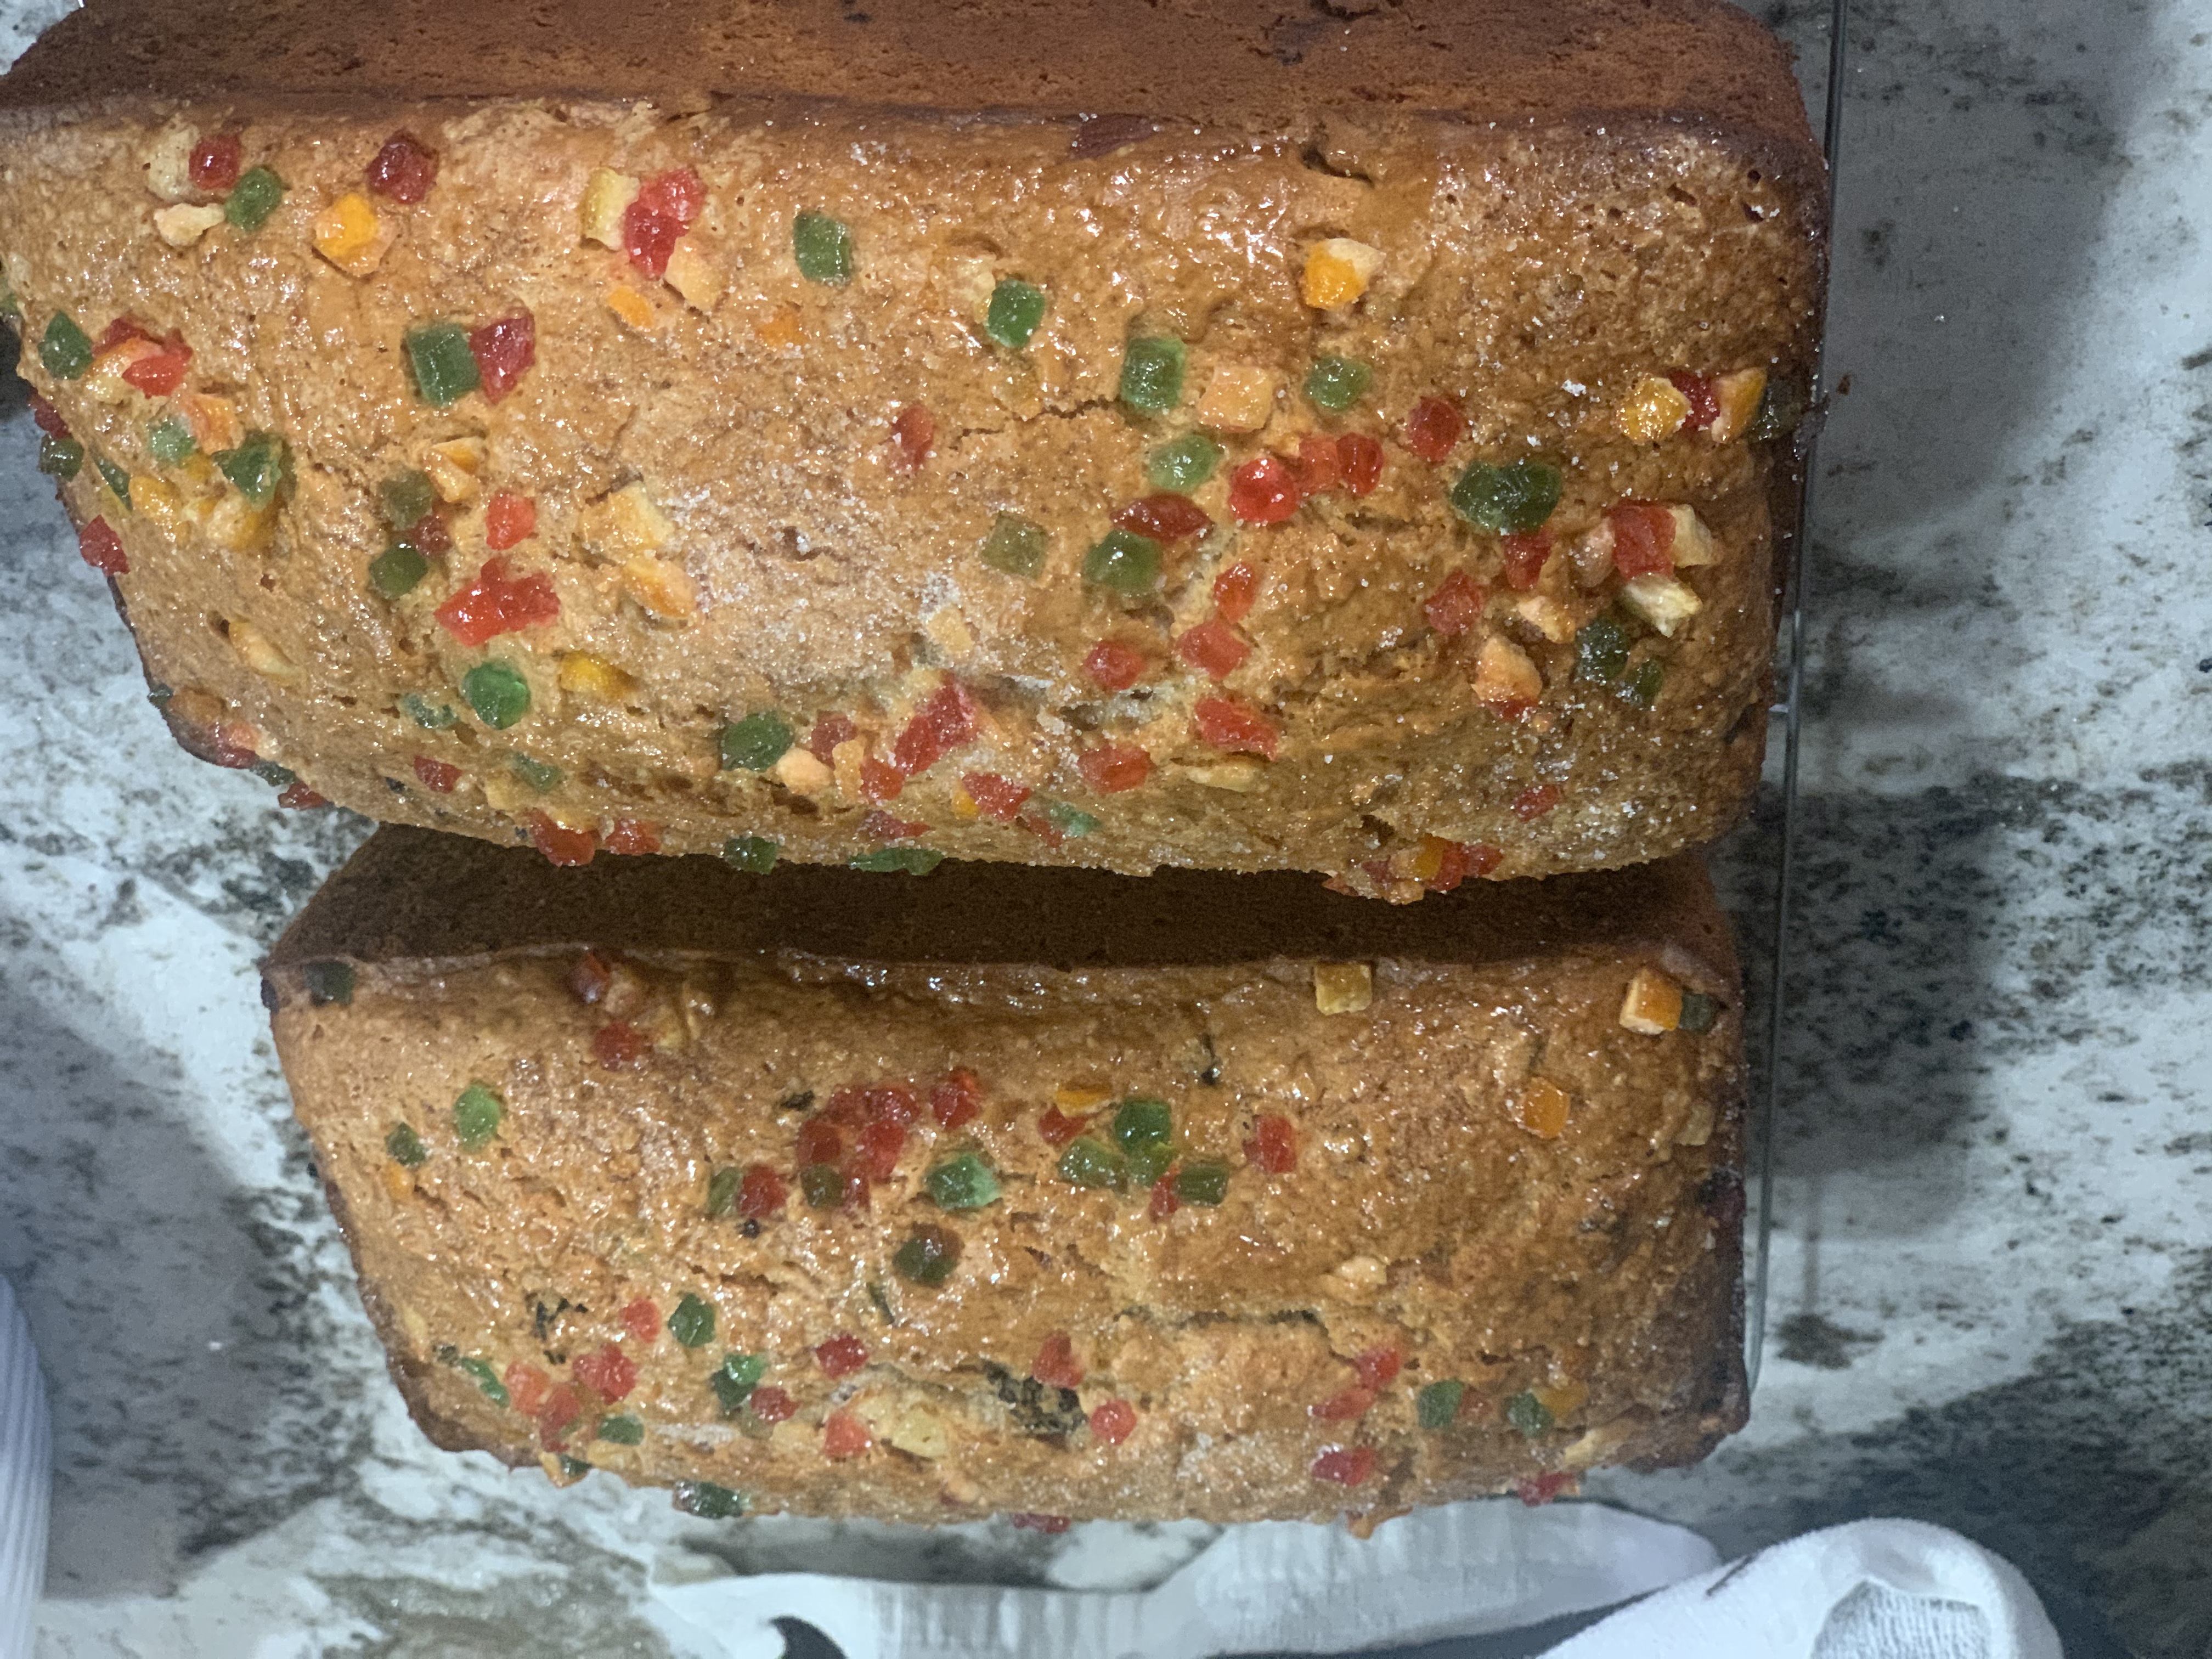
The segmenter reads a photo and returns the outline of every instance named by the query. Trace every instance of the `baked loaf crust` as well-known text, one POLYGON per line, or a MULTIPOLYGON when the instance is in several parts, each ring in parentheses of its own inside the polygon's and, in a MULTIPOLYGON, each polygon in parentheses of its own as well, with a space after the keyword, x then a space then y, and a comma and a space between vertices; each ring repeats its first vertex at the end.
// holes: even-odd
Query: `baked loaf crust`
POLYGON ((276 1045, 399 1386, 430 1437, 569 1477, 601 1466, 710 1513, 748 1508, 939 1522, 1001 1510, 1057 1516, 1263 1518, 1380 1513, 1512 1487, 1548 1496, 1594 1465, 1690 1462, 1741 1423, 1741 1024, 1728 930, 1696 864, 1470 890, 1402 909, 1337 896, 1295 876, 1112 875, 951 865, 927 883, 797 866, 753 878, 708 860, 628 860, 548 872, 526 850, 386 829, 311 902, 266 965, 276 1045))
POLYGON ((26 333, 25 371, 82 455, 64 495, 116 587, 179 737, 210 759, 274 763, 361 812, 585 856, 596 846, 781 857, 1312 869, 1401 898, 1460 871, 1509 877, 1650 860, 1711 837, 1739 817, 1759 775, 1772 629, 1773 527, 1795 483, 1784 434, 1818 330, 1823 175, 1780 45, 1714 0, 1426 0, 1293 15, 1225 0, 1099 9, 1074 1, 745 5, 274 5, 246 32, 215 1, 92 0, 0 81, 0 240, 26 333))

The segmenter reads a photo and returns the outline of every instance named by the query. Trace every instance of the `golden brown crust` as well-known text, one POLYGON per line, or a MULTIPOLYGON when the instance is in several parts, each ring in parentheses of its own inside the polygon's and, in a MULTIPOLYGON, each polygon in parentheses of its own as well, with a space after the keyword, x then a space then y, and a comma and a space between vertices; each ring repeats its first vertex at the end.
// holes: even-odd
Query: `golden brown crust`
MULTIPOLYGON (((1104 152, 1069 144, 1046 73, 1024 112, 992 119, 901 104, 889 91, 933 52, 917 13, 883 13, 878 33, 908 43, 862 63, 848 105, 774 110, 703 53, 721 102, 639 101, 650 65, 601 54, 598 96, 544 94, 570 13, 556 8, 549 58, 401 98, 345 24, 274 23, 259 96, 219 74, 173 106, 167 71, 118 70, 100 115, 52 121, 67 56, 94 33, 127 35, 126 9, 91 8, 21 72, 0 216, 33 340, 64 312, 95 336, 125 312, 194 350, 186 392, 222 402, 202 425, 283 434, 296 487, 264 520, 212 468, 156 459, 147 434, 177 400, 26 366, 83 443, 136 481, 129 514, 88 465, 67 491, 76 517, 109 519, 131 562, 119 586, 174 726, 198 751, 253 751, 368 815, 508 840, 538 822, 604 837, 643 823, 667 851, 714 851, 733 833, 776 840, 787 859, 837 862, 899 841, 967 858, 1101 866, 1319 869, 1402 897, 1425 836, 1495 850, 1494 877, 1625 865, 1698 844, 1738 818, 1759 775, 1771 634, 1772 446, 1692 434, 1632 440, 1620 422, 1638 386, 1674 369, 1802 381, 1819 324, 1820 179, 1777 46, 1726 7, 1390 8, 1346 22, 1353 50, 1192 78, 1224 99, 1104 152), (1380 484, 1316 494, 1285 523, 1171 544, 1151 591, 1121 595, 1082 574, 1113 517, 1146 493, 1152 452, 1195 426, 1224 375, 1274 387, 1194 499, 1224 533, 1232 470, 1351 434, 1381 444, 1380 484), (1679 573, 1703 609, 1669 635, 1644 627, 1621 675, 1582 675, 1574 631, 1620 604, 1619 576, 1577 577, 1568 550, 1626 497, 1692 507, 1715 537, 1717 562, 1679 573), (718 291, 680 294, 580 235, 579 210, 595 168, 635 179, 688 165, 706 191, 696 237, 718 291), (769 774, 720 764, 725 726, 775 710, 804 743, 830 716, 879 761, 949 678, 974 702, 955 747, 892 793, 832 753, 769 774), (287 191, 259 230, 220 226, 179 248, 155 232, 150 152, 228 128, 287 191), (432 319, 478 325, 528 310, 538 362, 503 401, 424 404, 404 367, 406 330, 432 319), (1532 592, 1509 584, 1500 537, 1456 517, 1445 495, 1462 467, 1537 455, 1564 473, 1552 558, 1532 592), (449 443, 477 447, 445 512, 454 545, 398 600, 373 586, 380 486, 449 443), (501 489, 536 501, 537 533, 506 553, 511 574, 549 583, 559 617, 471 645, 434 618, 489 557, 484 500, 501 489), (365 275, 316 252, 313 228, 402 125, 440 155, 438 182, 421 204, 374 205, 387 246, 365 275), (1189 353, 1183 401, 1143 416, 1115 401, 1129 339, 1173 335, 1189 353), (1382 263, 1359 299, 1328 309, 1304 303, 1304 261, 1339 237, 1376 249, 1382 263), (848 224, 856 262, 848 284, 809 283, 793 263, 793 215, 821 210, 848 224), (1048 290, 1044 323, 1018 351, 985 337, 984 295, 1017 276, 1048 290), (1257 582, 1218 682, 1188 641, 1217 618, 1217 579, 1243 565, 1257 582), (511 666, 530 689, 528 714, 496 729, 470 711, 463 684, 487 660, 511 666), (1049 544, 1033 580, 988 566, 977 550, 1002 513, 1034 520, 1049 544), (1331 413, 1299 392, 1312 364, 1334 355, 1372 364, 1364 401, 1331 413), (1407 447, 1411 411, 1431 396, 1459 400, 1469 429, 1440 462, 1407 447), (1233 752, 1201 705, 1222 697, 1259 719, 1273 759, 1233 752), (895 416, 919 405, 935 423, 932 453, 906 470, 890 439, 895 416), (1085 665, 1102 639, 1136 651, 1143 677, 1116 695, 1085 665), (1455 578, 1487 594, 1464 632, 1435 622, 1428 601, 1455 578), (358 57, 346 97, 308 112, 285 92, 358 57), (963 793, 971 772, 1032 792, 1006 823, 963 793), (1532 708, 1482 674, 1493 650, 1530 678, 1532 708), (1142 755, 1133 787, 1096 769, 1106 746, 1142 755), (1608 84, 1633 91, 1602 118, 1573 112, 1608 84), (1386 59, 1439 67, 1378 81, 1358 66, 1386 59), (1650 708, 1618 695, 1648 665, 1650 708)), ((805 85, 813 12, 768 9, 742 31, 760 84, 805 85)), ((1127 7, 1185 75, 1176 31, 1259 13, 1127 7)), ((988 9, 959 38, 992 43, 988 9)))
MULTIPOLYGON (((1201 877, 1133 883, 1048 871, 981 872, 1012 892, 1010 919, 949 927, 933 950, 920 883, 803 870, 753 883, 689 860, 538 875, 555 896, 510 918, 512 854, 386 830, 289 933, 269 966, 278 1047, 410 1407, 440 1444, 481 1446, 514 1462, 573 1455, 647 1484, 711 1481, 764 1508, 932 1521, 1001 1510, 1079 1516, 1316 1516, 1449 1499, 1617 1462, 1650 1468, 1697 1457, 1742 1419, 1739 1289, 1741 1031, 1732 957, 1701 876, 1682 866, 1581 882, 1570 900, 1494 889, 1402 910, 1333 897, 1287 905, 1281 948, 1249 951, 1233 896, 1185 907, 1188 931, 1224 937, 1161 948, 1147 892, 1192 900, 1201 877), (1048 1108, 1110 1146, 1118 1102, 1141 1095, 1170 1112, 1180 1171, 1218 1164, 1219 1188, 1161 1215, 1143 1187, 1095 1191, 1065 1180, 1048 1108), (857 1213, 835 1177, 817 1210, 801 1196, 796 1137, 835 1131, 850 1180, 856 1145, 903 1113, 902 1135, 857 1213), (1618 1023, 1626 987, 1640 971, 1722 1003, 1711 1031, 1638 1035, 1618 1023), (792 1412, 780 1423, 717 1395, 711 1374, 729 1353, 758 1354, 792 1412), (941 1208, 926 1176, 963 1151, 994 1170, 1000 1195, 973 1209, 941 1208), (927 1226, 957 1236, 958 1261, 940 1289, 902 1278, 894 1253, 927 1226), (715 1335, 693 1349, 626 1322, 641 1299, 665 1322, 686 1294, 715 1309, 715 1335), (744 1199, 709 1214, 714 1172, 772 1169, 787 1191, 743 1226, 744 1199), (1372 1003, 1346 1013, 1317 1012, 1316 963, 1369 964, 1372 1003), (486 1375, 513 1390, 570 1386, 576 1420, 552 1430, 478 1387, 486 1375), (453 1103, 472 1083, 500 1097, 498 1133, 472 1152, 460 1142, 453 1103), (406 904, 379 910, 416 854, 452 853, 486 872, 473 893, 438 859, 406 904), (1070 1395, 1024 1378, 1059 1334, 1084 1376, 1070 1395), (638 1370, 617 1401, 594 1397, 592 1366, 611 1342, 638 1370), (968 1068, 979 1115, 940 1127, 935 1087, 968 1068), (1450 1427, 1421 1427, 1418 1391, 1451 1380, 1467 1390, 1450 1427), (1035 951, 1040 921, 1018 912, 1057 885, 1063 950, 1035 951), (599 996, 574 995, 579 945, 609 945, 599 996), (828 1376, 815 1351, 845 1336, 867 1350, 860 1370, 828 1376), (1312 1473, 1331 1450, 1374 1458, 1348 1487, 1312 1473), (1403 1365, 1362 1399, 1358 1361, 1382 1352, 1403 1365), (809 908, 822 917, 821 949, 793 949, 786 930, 809 908), (641 1445, 591 1437, 611 1412, 637 1419, 641 1445), (1095 1428, 1108 1401, 1127 1402, 1133 1425, 1117 1443, 1095 1428), (1261 1135, 1288 1135, 1291 1168, 1267 1169, 1261 1135), (1624 926, 1611 941, 1573 927, 1612 910, 1624 926), (1099 926, 1116 887, 1132 902, 1124 926, 1099 926), (828 1455, 859 1428, 871 1443, 854 1462, 828 1455), (420 1141, 418 1162, 394 1158, 396 1125, 420 1141), (352 969, 343 1001, 328 964, 352 969)), ((1219 889, 1279 888, 1275 880, 1211 878, 1219 889)))

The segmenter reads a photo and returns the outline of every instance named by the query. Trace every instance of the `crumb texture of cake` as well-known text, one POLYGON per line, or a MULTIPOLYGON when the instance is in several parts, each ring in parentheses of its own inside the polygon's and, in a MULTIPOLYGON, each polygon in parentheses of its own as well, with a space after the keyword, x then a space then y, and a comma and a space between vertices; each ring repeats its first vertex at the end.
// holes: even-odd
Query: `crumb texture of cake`
POLYGON ((1725 927, 1694 864, 1470 890, 1409 908, 1376 905, 1289 876, 1158 876, 951 865, 927 884, 799 866, 753 878, 707 860, 636 860, 548 872, 526 850, 386 829, 311 903, 266 966, 277 1048, 399 1386, 432 1438, 572 1479, 601 1467, 707 1514, 781 1511, 938 1522, 1000 1512, 1048 1517, 1368 1518, 1488 1492, 1554 1497, 1593 1467, 1692 1462, 1741 1423, 1741 1004, 1725 927))
POLYGON ((1291 15, 1238 4, 720 5, 273 7, 244 33, 222 8, 93 1, 0 79, 0 262, 53 473, 90 562, 110 576, 173 730, 204 758, 283 769, 308 801, 537 848, 558 864, 611 849, 922 869, 939 857, 1096 867, 1314 870, 1394 900, 1490 878, 1635 864, 1706 841, 1741 817, 1759 777, 1773 634, 1776 526, 1797 487, 1794 446, 1820 317, 1824 177, 1781 46, 1731 7, 1703 2, 1354 5, 1291 15))

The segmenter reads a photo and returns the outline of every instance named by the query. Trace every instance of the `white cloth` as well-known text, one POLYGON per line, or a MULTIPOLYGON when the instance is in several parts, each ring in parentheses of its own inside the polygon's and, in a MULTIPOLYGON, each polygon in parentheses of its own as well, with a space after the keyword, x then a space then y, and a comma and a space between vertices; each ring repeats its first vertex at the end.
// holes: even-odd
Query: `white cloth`
POLYGON ((7 1281, 0 1279, 0 1659, 31 1659, 34 1607, 42 1589, 46 1548, 51 1478, 51 1438, 45 1396, 29 1331, 7 1281))
POLYGON ((2058 1644, 2031 1589, 2009 1565, 1945 1529, 1910 1522, 1865 1522, 1814 1534, 1723 1567, 1707 1541, 1686 1530, 1589 1503, 1528 1510, 1507 1500, 1425 1510, 1388 1522, 1364 1541, 1336 1528, 1289 1524, 1237 1527, 1152 1591, 1122 1593, 898 1583, 806 1574, 726 1577, 653 1586, 662 1627, 687 1652, 738 1659, 777 1659, 785 1648, 775 1619, 801 1619, 833 1639, 848 1659, 1197 1659, 1218 1654, 1340 1653, 1498 1632, 1646 1596, 1552 1650, 1547 1659, 2062 1659, 2058 1644))
POLYGON ((1549 1651, 1545 1659, 2063 1659, 2059 1641, 2032 1588, 2010 1564, 1947 1528, 1907 1520, 1869 1520, 1815 1532, 1687 1580, 1618 1613, 1549 1651))

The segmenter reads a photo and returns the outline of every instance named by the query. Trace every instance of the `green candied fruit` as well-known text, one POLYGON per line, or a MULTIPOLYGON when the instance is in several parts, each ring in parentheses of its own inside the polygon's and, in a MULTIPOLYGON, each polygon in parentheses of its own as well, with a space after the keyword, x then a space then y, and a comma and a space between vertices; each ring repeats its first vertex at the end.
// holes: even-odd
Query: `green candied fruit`
POLYGON ((698 1348, 712 1340, 717 1324, 714 1307, 693 1293, 685 1292, 666 1321, 668 1331, 683 1347, 698 1348))
POLYGON ((917 876, 927 875, 943 861, 945 854, 939 850, 914 847, 895 847, 872 850, 857 855, 850 860, 848 867, 857 871, 878 873, 906 873, 917 876))
POLYGON ((1071 838, 1081 838, 1093 833, 1101 827, 1102 820, 1097 817, 1066 803, 1053 803, 1043 808, 1043 814, 1048 823, 1063 836, 1071 838))
POLYGON ((556 1462, 562 1477, 568 1481, 580 1480, 591 1472, 593 1466, 586 1461, 565 1453, 557 1455, 556 1462))
POLYGON ((1212 476, 1225 454, 1223 446, 1201 432, 1192 432, 1151 451, 1146 465, 1147 481, 1154 489, 1187 495, 1212 476))
POLYGON ((93 361, 92 342, 84 331, 67 313, 58 312, 50 320, 40 341, 38 350, 40 362, 47 373, 58 380, 76 380, 88 372, 93 361))
POLYGON ((1142 337, 1127 341, 1116 395, 1125 405, 1141 413, 1158 413, 1175 407, 1182 399, 1187 356, 1185 344, 1174 337, 1142 337))
POLYGON ((501 1097, 482 1083, 472 1081, 457 1097, 453 1109, 453 1119, 459 1142, 465 1150, 474 1152, 482 1149, 496 1135, 505 1110, 501 1097))
POLYGON ((217 452, 212 458, 218 468, 254 509, 266 508, 281 496, 289 498, 294 485, 293 463, 288 443, 275 434, 258 429, 249 432, 238 447, 217 452))
POLYGON ((191 459, 197 452, 197 444, 189 424, 174 414, 170 414, 154 422, 148 430, 147 443, 149 453, 155 462, 166 466, 176 466, 191 459))
POLYGON ((1084 580, 1126 594, 1137 595, 1151 592, 1159 585, 1161 575, 1161 546, 1156 540, 1117 527, 1091 547, 1085 556, 1082 568, 1084 580))
POLYGON ((805 210, 796 214, 793 224, 793 258, 801 276, 811 283, 840 287, 851 282, 854 268, 852 233, 848 226, 839 220, 818 212, 805 210))
POLYGON ((1215 1158, 1189 1162, 1176 1171, 1173 1180, 1176 1196, 1183 1203, 1204 1206, 1218 1206, 1226 1196, 1231 1172, 1226 1164, 1215 1158))
POLYGON ((1478 461, 1471 463, 1451 489, 1449 498, 1455 513, 1468 522, 1498 533, 1530 533, 1540 528, 1558 506, 1565 483, 1559 469, 1542 462, 1520 461, 1502 467, 1478 461))
POLYGON ((1626 670, 1630 647, 1626 632, 1619 621, 1609 616, 1600 616, 1583 626, 1576 635, 1577 678, 1604 684, 1615 683, 1626 670))
POLYGON ((1069 1143, 1060 1158, 1056 1170, 1062 1179, 1079 1187, 1120 1190, 1126 1186, 1127 1172, 1125 1161, 1119 1153, 1091 1136, 1079 1136, 1069 1143))
POLYGON ((249 769, 253 775, 270 787, 280 790, 288 787, 296 781, 296 775, 290 769, 272 762, 263 761, 255 763, 249 769))
POLYGON ((1717 1022, 1722 1006, 1717 1000, 1706 994, 1692 990, 1685 992, 1677 1028, 1698 1036, 1710 1031, 1717 1022))
POLYGON ((781 854, 780 843, 773 839, 752 835, 741 835, 726 839, 721 850, 722 859, 738 870, 750 873, 766 874, 775 866, 781 854))
POLYGON ((457 1367, 472 1377, 482 1393, 496 1405, 504 1407, 509 1404, 508 1392, 491 1364, 483 1358, 471 1356, 459 1358, 453 1362, 457 1367))
POLYGON ((1555 1419, 1552 1412, 1534 1392, 1525 1390, 1510 1398, 1504 1409, 1504 1415, 1510 1425, 1528 1440, 1540 1439, 1555 1427, 1555 1419))
POLYGON ((335 960, 323 960, 308 963, 303 970, 304 982, 313 1006, 350 1006, 356 986, 356 972, 351 963, 335 960))
POLYGON ((714 1483, 684 1481, 674 1486, 672 1501, 675 1508, 684 1512, 703 1519, 728 1519, 740 1517, 746 1512, 746 1500, 742 1494, 714 1483))
POLYGON ((515 775, 531 789, 538 793, 546 793, 559 787, 564 777, 563 770, 557 766, 538 761, 517 751, 509 756, 509 767, 515 775))
POLYGON ((458 323, 441 321, 410 326, 404 334, 404 349, 420 398, 434 407, 445 408, 481 386, 480 368, 469 346, 467 333, 458 323))
POLYGON ((394 542, 368 565, 368 577, 372 588, 386 599, 396 601, 412 591, 427 574, 429 567, 428 557, 406 542, 394 542))
POLYGON ((402 1167, 412 1169, 421 1166, 428 1158, 428 1151, 419 1134, 410 1125, 400 1123, 394 1125, 386 1138, 384 1145, 388 1156, 402 1167))
POLYGON ((530 711, 532 696, 528 682, 519 671, 503 661, 487 661, 469 671, 463 678, 461 689, 464 698, 482 723, 495 730, 505 730, 515 725, 530 711))
POLYGON ((1665 679, 1666 669, 1664 663, 1656 659, 1647 659, 1636 668, 1619 693, 1622 700, 1647 711, 1655 706, 1665 679))
POLYGON ((1419 1391, 1416 1399, 1417 1420, 1422 1429, 1441 1430, 1450 1426, 1457 1418, 1466 1391, 1466 1383, 1456 1380, 1445 1380, 1429 1384, 1419 1391))
POLYGON ((278 175, 266 166, 255 166, 240 175, 224 204, 225 217, 233 227, 250 234, 262 228, 281 204, 286 188, 278 175))
POLYGON ((759 1383, 768 1367, 768 1355, 726 1352, 721 1364, 710 1376, 709 1381, 716 1396, 724 1417, 736 1417, 759 1383))
POLYGON ((1130 1179, 1133 1184, 1149 1188, 1156 1184, 1168 1174, 1175 1161, 1176 1150, 1171 1144, 1146 1145, 1135 1148, 1128 1154, 1128 1166, 1130 1179))
POLYGON ((1363 361, 1328 355, 1316 360, 1305 380, 1304 389, 1307 399, 1322 409, 1340 413, 1359 403, 1371 386, 1373 369, 1363 361))
POLYGON ((715 1170, 710 1178, 706 1200, 706 1213, 710 1217, 719 1217, 727 1212, 735 1199, 742 1182, 743 1171, 735 1166, 726 1166, 715 1170))
POLYGON ((1122 1102, 1117 1109, 1111 1128, 1112 1137, 1124 1152, 1133 1153, 1140 1147, 1168 1144, 1172 1136, 1172 1113, 1168 1103, 1153 1097, 1134 1097, 1122 1102))
POLYGON ((1790 435, 1802 421, 1808 406, 1805 389, 1793 380, 1769 376, 1757 409, 1745 433, 1751 441, 1772 441, 1790 435))
POLYGON ((107 489, 126 510, 131 506, 129 475, 125 470, 95 453, 93 457, 96 469, 107 489))
POLYGON ((1014 514, 1002 512, 997 514, 991 528, 979 545, 979 556, 988 567, 1008 574, 1032 580, 1042 574, 1049 552, 1050 538, 1040 525, 1014 514))
POLYGON ((800 1171, 800 1186, 803 1198, 809 1206, 817 1209, 834 1208, 842 1197, 842 1178, 835 1164, 817 1164, 807 1166, 800 1171))
POLYGON ((930 1168, 924 1181, 932 1199, 943 1209, 954 1212, 978 1210, 996 1201, 1001 1195, 1000 1180, 990 1165, 973 1152, 963 1152, 930 1168))
POLYGON ((942 1228, 927 1226, 915 1229, 892 1255, 892 1269, 906 1281, 927 1287, 939 1287, 948 1280, 957 1263, 962 1249, 958 1237, 942 1228))
POLYGON ((641 1444, 644 1436, 644 1425, 639 1418, 626 1413, 604 1417, 598 1425, 594 1438, 617 1444, 634 1446, 641 1444))
POLYGON ((1039 326, 1046 309, 1047 297, 1043 289, 1018 278, 1005 278, 996 283, 989 299, 984 326, 988 337, 1000 345, 1016 350, 1025 346, 1039 326))
POLYGON ((780 713, 762 710, 722 727, 719 738, 720 769, 764 771, 775 764, 793 745, 793 728, 780 713))
POLYGON ((446 730, 455 725, 459 718, 458 711, 447 705, 432 703, 418 693, 404 694, 400 701, 401 708, 417 726, 428 730, 446 730))
POLYGON ((388 527, 397 534, 404 534, 432 511, 436 502, 434 485, 426 472, 410 469, 380 482, 376 491, 380 512, 388 527))
POLYGON ((65 483, 74 479, 81 469, 86 454, 83 446, 73 439, 47 435, 40 442, 37 463, 39 471, 65 483))

